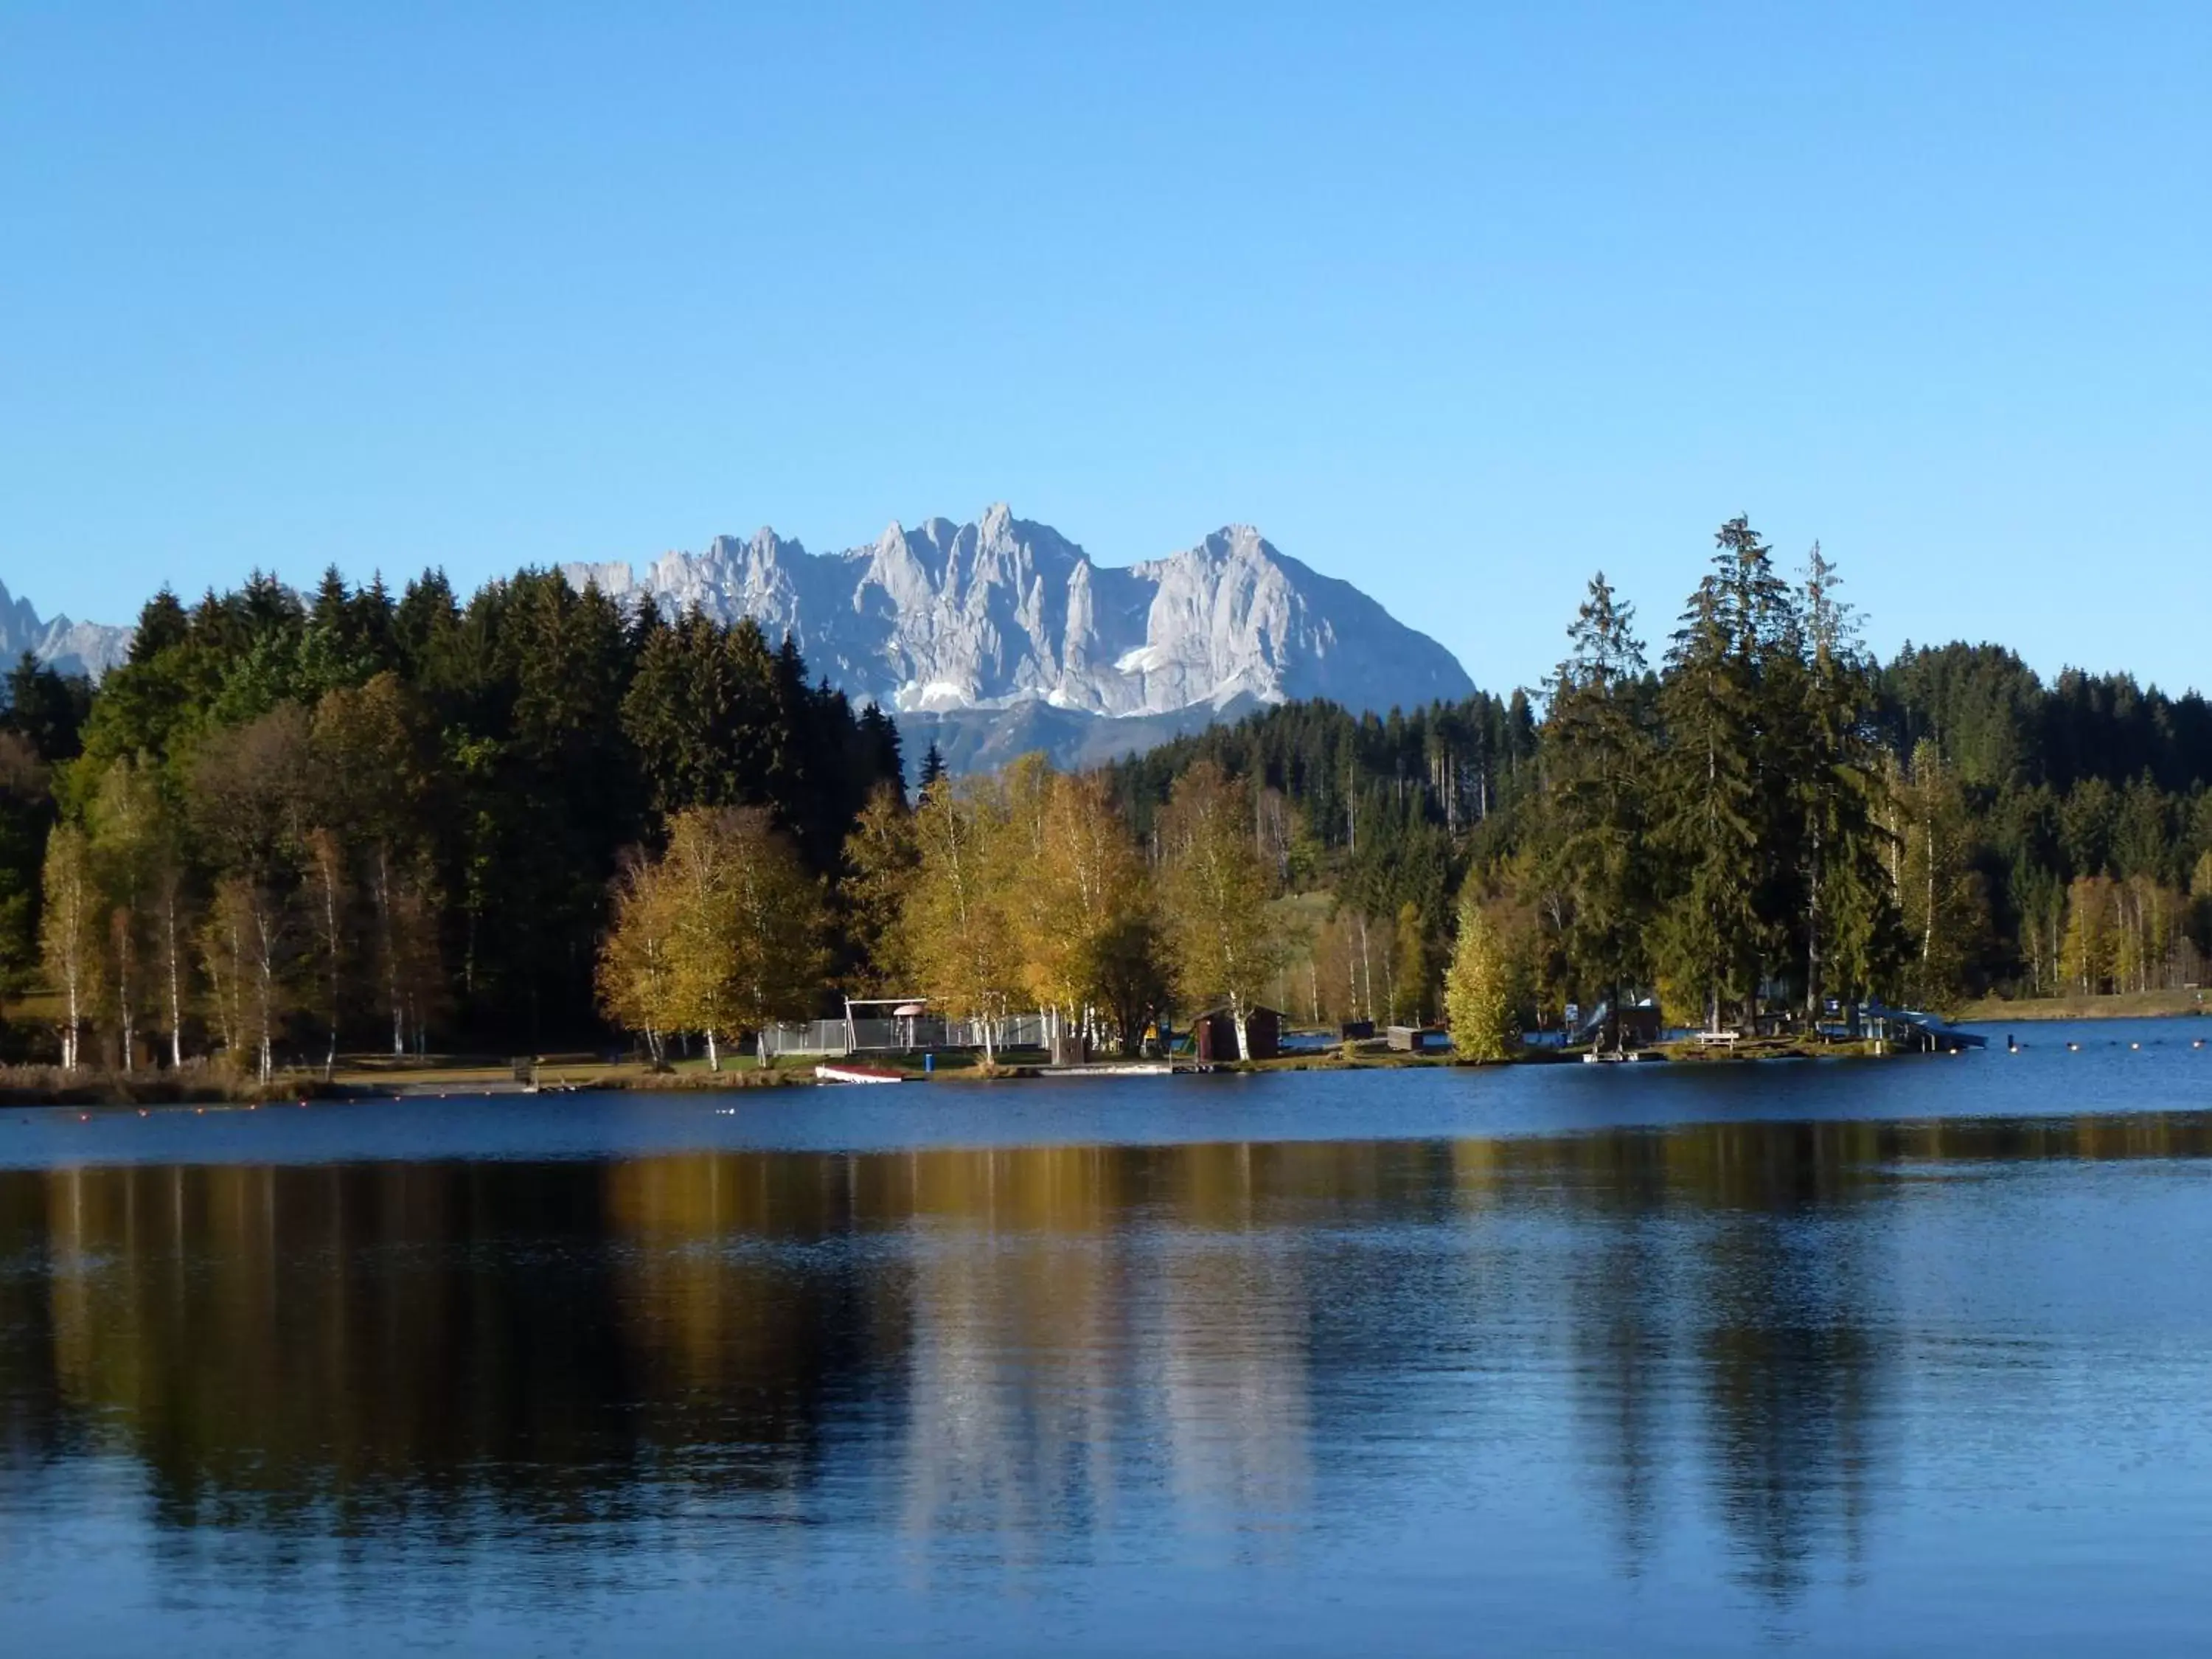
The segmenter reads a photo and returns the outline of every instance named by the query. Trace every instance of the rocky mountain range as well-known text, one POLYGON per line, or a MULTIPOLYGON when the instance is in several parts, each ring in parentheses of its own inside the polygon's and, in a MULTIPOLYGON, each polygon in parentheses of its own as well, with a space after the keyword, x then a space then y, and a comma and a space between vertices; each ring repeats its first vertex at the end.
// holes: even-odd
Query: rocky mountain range
POLYGON ((671 552, 639 569, 623 562, 564 565, 567 578, 636 602, 648 598, 672 617, 695 605, 721 622, 751 615, 775 640, 790 632, 811 665, 853 696, 871 699, 902 715, 1015 710, 1033 724, 1032 706, 1109 720, 1205 714, 1239 705, 1324 696, 1354 708, 1378 710, 1468 696, 1472 683, 1454 657, 1436 641, 1401 624, 1359 590, 1285 556, 1249 526, 1227 526, 1180 553, 1127 567, 1102 566, 1051 526, 1018 519, 1000 504, 965 525, 934 518, 911 530, 894 523, 873 544, 819 556, 764 527, 748 539, 719 537, 703 553, 671 552))
POLYGON ((63 672, 97 676, 125 659, 132 631, 130 628, 75 622, 63 614, 44 622, 28 600, 14 598, 3 583, 0 585, 0 667, 10 666, 27 651, 63 672))
MULTIPOLYGON (((696 606, 722 623, 750 615, 775 641, 790 632, 811 667, 858 700, 873 700, 900 716, 911 761, 934 741, 958 770, 988 766, 1040 747, 1066 765, 1091 764, 1268 703, 1316 696, 1376 712, 1468 696, 1472 682, 1444 647, 1400 623, 1359 590, 1283 554, 1249 526, 1227 526, 1176 554, 1127 567, 1103 566, 1049 526, 1018 519, 1000 504, 964 525, 935 518, 911 529, 894 524, 872 544, 819 556, 764 527, 749 538, 717 538, 703 553, 671 552, 638 568, 623 562, 564 564, 563 575, 633 603, 653 602, 672 617, 696 606)), ((131 630, 57 617, 48 622, 0 585, 0 664, 27 650, 59 669, 99 675, 126 658, 131 630)))

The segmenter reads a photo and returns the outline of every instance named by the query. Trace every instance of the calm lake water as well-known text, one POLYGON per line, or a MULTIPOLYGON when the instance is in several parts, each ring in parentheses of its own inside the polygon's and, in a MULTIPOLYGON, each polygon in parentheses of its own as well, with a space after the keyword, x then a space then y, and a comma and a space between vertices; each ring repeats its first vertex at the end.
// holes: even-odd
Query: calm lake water
POLYGON ((2027 1049, 1878 1064, 1534 1068, 384 1104, 222 1112, 0 1113, 0 1644, 29 1654, 757 1654, 2184 1653, 2212 1649, 2212 1021, 2018 1028, 2027 1049))

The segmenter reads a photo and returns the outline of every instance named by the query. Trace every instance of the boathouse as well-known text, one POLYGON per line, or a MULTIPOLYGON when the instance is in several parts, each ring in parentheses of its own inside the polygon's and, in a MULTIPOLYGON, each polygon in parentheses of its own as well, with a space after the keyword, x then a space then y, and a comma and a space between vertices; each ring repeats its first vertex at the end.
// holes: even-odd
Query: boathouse
MULTIPOLYGON (((1240 1058, 1234 1018, 1229 1007, 1224 1006, 1205 1011, 1193 1020, 1196 1058, 1202 1061, 1226 1061, 1240 1058)), ((1246 1031, 1251 1060, 1275 1059, 1279 1055, 1283 1015, 1272 1008, 1256 1006, 1246 1012, 1246 1031)))

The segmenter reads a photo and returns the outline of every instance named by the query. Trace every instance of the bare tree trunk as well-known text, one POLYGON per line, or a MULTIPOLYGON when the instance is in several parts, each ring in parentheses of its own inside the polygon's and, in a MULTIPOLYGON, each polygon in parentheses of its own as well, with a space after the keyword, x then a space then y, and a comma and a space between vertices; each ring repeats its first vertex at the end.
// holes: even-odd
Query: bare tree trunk
POLYGON ((1824 872, 1820 828, 1816 819, 1813 828, 1810 878, 1808 887, 1806 1016, 1808 1030, 1817 1025, 1820 1011, 1821 981, 1821 892, 1824 872))
POLYGON ((404 1003, 400 989, 388 846, 380 842, 377 851, 375 895, 380 934, 380 947, 384 963, 386 994, 392 1017, 392 1054, 396 1058, 404 1054, 404 1003))
POLYGON ((720 1069, 717 1034, 714 1027, 710 1026, 704 1032, 710 1071, 718 1073, 720 1069))
POLYGON ((274 977, 272 921, 264 905, 257 905, 255 918, 257 934, 256 978, 257 981, 258 1069, 260 1080, 266 1083, 273 1078, 273 1054, 274 977))
POLYGON ((1921 991, 1923 1000, 1927 998, 1929 966, 1932 957, 1932 945, 1936 925, 1936 854, 1933 817, 1931 813, 1925 837, 1927 865, 1925 884, 1926 911, 1923 926, 1923 966, 1921 991))
POLYGON ((131 911, 126 908, 119 908, 113 917, 112 927, 116 960, 115 965, 118 1017, 120 1041, 119 1069, 126 1074, 131 1072, 135 1036, 135 1015, 131 992, 132 969, 131 945, 131 911))
POLYGON ((181 1034, 181 973, 177 924, 177 900, 173 883, 165 893, 162 910, 169 1011, 171 1068, 179 1068, 182 1064, 181 1034))
POLYGON ((338 1044, 341 991, 341 969, 335 872, 326 871, 322 890, 329 978, 330 1006, 325 1071, 326 1079, 333 1076, 338 1044))

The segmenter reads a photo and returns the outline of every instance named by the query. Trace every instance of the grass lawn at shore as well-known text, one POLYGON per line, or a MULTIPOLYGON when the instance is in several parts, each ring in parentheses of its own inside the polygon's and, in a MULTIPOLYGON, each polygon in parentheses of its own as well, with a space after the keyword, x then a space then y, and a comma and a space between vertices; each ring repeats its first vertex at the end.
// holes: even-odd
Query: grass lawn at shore
MULTIPOLYGON (((754 1055, 724 1054, 720 1072, 712 1070, 702 1054, 678 1060, 665 1071, 656 1072, 642 1063, 556 1056, 541 1060, 535 1068, 535 1082, 544 1090, 720 1090, 811 1081, 815 1056, 782 1056, 763 1068, 754 1055)), ((453 1056, 402 1061, 364 1056, 342 1059, 333 1079, 340 1088, 370 1095, 385 1090, 405 1093, 507 1091, 520 1087, 512 1061, 483 1057, 453 1056)))
POLYGON ((2110 994, 2021 999, 1986 998, 1965 1006, 1955 1017, 1960 1021, 1982 1023, 2166 1017, 2203 1014, 2212 1011, 2201 990, 2185 989, 2110 994))

